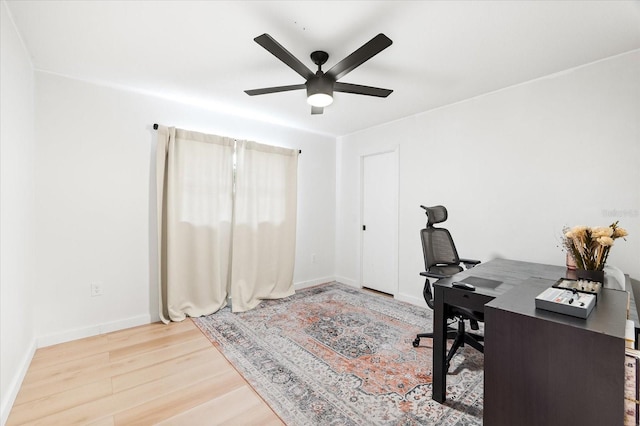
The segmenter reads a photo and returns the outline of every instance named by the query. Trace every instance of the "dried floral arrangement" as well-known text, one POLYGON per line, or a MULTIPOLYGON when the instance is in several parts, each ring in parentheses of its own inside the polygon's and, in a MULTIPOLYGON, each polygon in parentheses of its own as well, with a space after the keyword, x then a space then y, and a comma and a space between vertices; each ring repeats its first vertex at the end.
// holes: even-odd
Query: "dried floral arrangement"
POLYGON ((598 227, 576 226, 572 228, 564 228, 563 246, 574 258, 579 269, 599 271, 603 270, 605 265, 610 251, 616 239, 628 236, 627 230, 618 226, 618 220, 607 227, 598 227))

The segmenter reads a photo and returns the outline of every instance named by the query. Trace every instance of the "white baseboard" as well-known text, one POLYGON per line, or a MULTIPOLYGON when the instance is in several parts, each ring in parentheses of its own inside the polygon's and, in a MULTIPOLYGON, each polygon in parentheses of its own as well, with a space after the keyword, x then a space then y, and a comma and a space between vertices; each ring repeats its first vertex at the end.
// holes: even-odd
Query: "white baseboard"
POLYGON ((335 278, 335 280, 341 283, 357 288, 361 288, 361 286, 359 282, 355 280, 344 277, 341 277, 339 276, 335 278))
POLYGON ((305 288, 312 287, 318 285, 332 282, 336 280, 335 277, 325 277, 323 278, 315 279, 313 280, 294 283, 294 286, 295 290, 300 290, 305 288))
POLYGON ((36 339, 33 339, 29 348, 18 370, 14 375, 8 388, 6 393, 2 397, 0 404, 0 425, 5 425, 8 419, 11 409, 19 391, 34 355, 37 348, 36 339))
POLYGON ((67 342, 83 338, 90 337, 124 329, 151 323, 150 315, 140 315, 140 316, 128 318, 122 320, 114 321, 66 331, 42 336, 38 337, 37 342, 37 347, 39 348, 67 342))

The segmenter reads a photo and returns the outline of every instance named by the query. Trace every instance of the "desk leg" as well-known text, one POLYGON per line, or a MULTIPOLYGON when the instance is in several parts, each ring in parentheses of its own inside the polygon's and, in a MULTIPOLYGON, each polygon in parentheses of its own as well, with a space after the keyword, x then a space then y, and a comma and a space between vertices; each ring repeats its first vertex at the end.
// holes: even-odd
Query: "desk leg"
POLYGON ((433 343, 432 399, 441 403, 445 402, 446 396, 446 375, 447 373, 445 364, 446 356, 446 307, 443 301, 442 289, 434 285, 434 302, 435 306, 434 310, 433 327, 434 338, 433 343))

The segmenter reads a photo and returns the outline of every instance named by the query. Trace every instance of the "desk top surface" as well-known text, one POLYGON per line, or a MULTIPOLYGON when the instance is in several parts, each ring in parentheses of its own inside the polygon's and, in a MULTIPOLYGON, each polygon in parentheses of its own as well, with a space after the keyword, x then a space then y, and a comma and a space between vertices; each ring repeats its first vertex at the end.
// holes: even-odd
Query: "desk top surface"
POLYGON ((580 319, 535 308, 535 297, 546 288, 550 287, 559 279, 566 276, 566 267, 505 259, 495 259, 458 273, 453 277, 436 281, 433 286, 444 287, 452 287, 452 282, 478 278, 495 281, 486 286, 482 286, 482 280, 477 281, 475 293, 497 298, 486 306, 512 309, 518 313, 542 318, 569 325, 605 332, 614 336, 624 338, 627 306, 627 292, 616 290, 602 289, 609 291, 598 304, 587 320, 580 319), (598 311, 598 306, 602 303, 602 307, 598 311))
POLYGON ((556 281, 566 275, 566 267, 519 261, 504 259, 492 259, 494 260, 479 264, 473 268, 461 272, 450 278, 437 280, 433 285, 437 286, 452 287, 452 283, 458 281, 462 281, 466 278, 476 277, 500 282, 497 286, 486 286, 476 285, 476 292, 484 295, 496 297, 519 285, 524 281, 530 278, 538 278, 556 281))
POLYGON ((529 278, 507 292, 486 304, 484 308, 500 310, 553 322, 585 330, 604 334, 624 339, 625 335, 626 315, 628 296, 626 291, 603 288, 600 292, 596 306, 587 318, 583 319, 535 308, 535 297, 554 284, 556 280, 552 280, 536 278, 529 278))

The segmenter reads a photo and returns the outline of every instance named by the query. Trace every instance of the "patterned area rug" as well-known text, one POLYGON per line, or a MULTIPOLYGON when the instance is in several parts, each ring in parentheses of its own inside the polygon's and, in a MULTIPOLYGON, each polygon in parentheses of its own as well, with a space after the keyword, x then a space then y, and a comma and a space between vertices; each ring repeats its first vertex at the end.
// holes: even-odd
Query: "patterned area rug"
POLYGON ((210 316, 193 319, 195 323, 233 364, 287 425, 482 425, 483 355, 469 347, 462 348, 452 361, 447 380, 447 403, 441 404, 431 400, 432 339, 422 339, 420 348, 411 346, 417 332, 430 331, 432 322, 431 310, 400 302, 388 297, 336 283, 332 283, 303 290, 285 299, 265 301, 253 311, 234 314, 227 307, 210 316))

